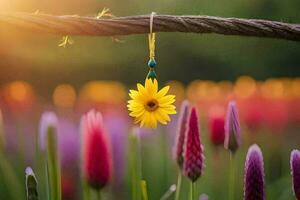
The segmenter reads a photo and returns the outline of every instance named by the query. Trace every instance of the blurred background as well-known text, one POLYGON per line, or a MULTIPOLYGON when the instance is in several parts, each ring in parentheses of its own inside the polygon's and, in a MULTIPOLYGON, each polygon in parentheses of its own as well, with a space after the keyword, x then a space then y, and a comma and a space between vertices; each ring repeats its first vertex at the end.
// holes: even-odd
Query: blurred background
MULTIPOLYGON (((136 82, 142 82, 147 74, 148 50, 147 35, 135 35, 123 37, 71 37, 75 44, 63 48, 58 46, 63 36, 32 33, 0 25, 0 108, 2 112, 0 119, 1 145, 4 149, 0 164, 0 199, 24 199, 24 168, 30 164, 36 172, 39 183, 39 191, 42 200, 46 198, 44 170, 42 156, 39 152, 37 139, 38 135, 39 119, 43 111, 54 110, 59 117, 59 145, 62 164, 63 199, 80 199, 79 167, 79 117, 91 108, 96 108, 103 113, 107 131, 111 139, 114 164, 114 180, 110 187, 106 189, 106 199, 130 199, 130 187, 128 175, 127 133, 132 124, 126 109, 127 94, 128 88, 135 87, 136 82)), ((289 165, 289 154, 291 149, 300 147, 299 127, 300 123, 300 43, 290 41, 230 36, 175 33, 158 33, 156 47, 157 73, 161 88, 165 83, 171 86, 171 93, 176 94, 176 104, 178 108, 183 99, 189 99, 191 103, 198 106, 201 125, 201 135, 205 147, 206 165, 205 174, 197 184, 197 195, 205 193, 212 199, 223 199, 227 197, 228 167, 228 153, 222 147, 222 137, 216 140, 211 136, 215 126, 222 126, 228 100, 236 99, 241 119, 243 144, 237 155, 237 168, 236 199, 242 199, 243 189, 243 169, 246 152, 250 144, 257 143, 261 146, 264 155, 267 184, 267 199, 292 199, 289 165)), ((234 0, 227 2, 215 0, 155 0, 151 1, 139 0, 127 0, 123 1, 111 0, 71 0, 59 1, 41 0, 1 0, 0 12, 38 12, 57 15, 73 14, 95 16, 106 6, 116 16, 148 14, 154 11, 161 14, 192 15, 211 15, 225 17, 258 18, 295 23, 300 23, 300 1, 296 0, 281 1, 277 0, 234 0)), ((148 181, 149 199, 159 199, 176 180, 177 170, 172 154, 177 127, 177 114, 170 124, 155 131, 141 130, 142 144, 143 178, 148 181)), ((186 198, 188 183, 184 179, 182 198, 186 198)))

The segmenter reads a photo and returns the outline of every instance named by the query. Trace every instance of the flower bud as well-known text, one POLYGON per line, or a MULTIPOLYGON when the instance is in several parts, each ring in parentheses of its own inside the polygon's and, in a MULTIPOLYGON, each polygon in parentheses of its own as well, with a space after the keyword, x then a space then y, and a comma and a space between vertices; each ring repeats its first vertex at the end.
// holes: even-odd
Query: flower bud
POLYGON ((177 163, 180 168, 182 168, 184 160, 183 154, 184 152, 185 132, 186 134, 188 116, 189 110, 189 105, 188 101, 184 101, 181 106, 180 114, 178 122, 177 138, 176 142, 175 151, 175 156, 177 163))
POLYGON ((197 110, 194 106, 191 110, 190 115, 188 120, 188 124, 186 134, 185 148, 184 157, 184 174, 193 182, 195 182, 202 174, 204 166, 204 164, 203 145, 201 144, 200 135, 199 125, 198 120, 197 110))
POLYGON ((26 194, 27 200, 38 200, 38 195, 37 186, 38 184, 35 175, 33 171, 30 167, 27 167, 25 171, 26 181, 26 194))
POLYGON ((240 125, 239 120, 238 113, 237 109, 236 104, 234 101, 230 101, 232 102, 229 102, 227 112, 225 124, 225 135, 224 146, 225 148, 230 150, 233 154, 237 150, 240 145, 240 125))
POLYGON ((96 189, 101 189, 108 184, 111 178, 112 174, 112 159, 111 155, 107 136, 104 130, 102 117, 101 113, 92 110, 83 116, 81 123, 82 127, 81 128, 84 142, 83 147, 83 172, 87 182, 90 186, 96 189))
POLYGON ((265 188, 264 173, 264 169, 263 156, 261 151, 259 147, 255 144, 249 148, 247 155, 245 164, 244 185, 244 200, 265 200, 265 188))
POLYGON ((300 151, 296 150, 293 150, 291 153, 290 166, 291 164, 291 172, 292 176, 293 190, 295 196, 297 200, 300 200, 300 151))

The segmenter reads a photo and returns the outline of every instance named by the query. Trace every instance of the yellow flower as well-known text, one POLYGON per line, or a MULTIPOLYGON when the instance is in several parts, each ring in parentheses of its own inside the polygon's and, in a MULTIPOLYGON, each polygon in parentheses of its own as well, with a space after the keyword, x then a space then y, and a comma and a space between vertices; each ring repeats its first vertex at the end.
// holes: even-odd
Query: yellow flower
POLYGON ((156 79, 152 80, 147 78, 144 86, 139 83, 137 85, 137 90, 130 90, 129 96, 132 98, 128 102, 127 108, 130 112, 130 116, 135 118, 134 123, 140 123, 140 127, 145 125, 148 129, 149 127, 156 128, 157 126, 157 121, 163 124, 167 124, 170 120, 169 114, 176 114, 175 106, 171 104, 175 102, 175 95, 166 95, 169 89, 169 86, 167 86, 158 91, 158 83, 156 79))

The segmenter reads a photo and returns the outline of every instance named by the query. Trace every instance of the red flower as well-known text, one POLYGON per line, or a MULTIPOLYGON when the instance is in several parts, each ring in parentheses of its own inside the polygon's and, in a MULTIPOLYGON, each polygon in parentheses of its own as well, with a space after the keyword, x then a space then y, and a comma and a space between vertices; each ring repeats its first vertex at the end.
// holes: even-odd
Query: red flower
POLYGON ((112 172, 112 159, 110 151, 107 137, 104 131, 102 117, 101 113, 92 110, 85 115, 82 119, 82 128, 84 144, 83 149, 83 154, 84 176, 87 180, 88 184, 96 189, 100 189, 107 185, 111 178, 112 172))
POLYGON ((184 163, 184 174, 193 182, 194 182, 202 175, 203 167, 204 169, 204 164, 203 145, 201 144, 200 137, 200 133, 199 129, 197 111, 195 107, 194 106, 191 110, 190 116, 189 117, 187 130, 186 135, 184 163))
POLYGON ((212 143, 213 144, 217 146, 219 145, 223 145, 224 143, 225 136, 224 121, 224 117, 218 116, 214 116, 210 117, 209 121, 210 139, 212 143))

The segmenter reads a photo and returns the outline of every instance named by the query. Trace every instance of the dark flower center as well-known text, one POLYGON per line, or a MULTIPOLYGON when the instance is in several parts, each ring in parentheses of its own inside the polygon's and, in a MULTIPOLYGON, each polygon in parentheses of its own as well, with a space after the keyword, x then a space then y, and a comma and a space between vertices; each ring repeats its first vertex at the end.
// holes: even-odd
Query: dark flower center
POLYGON ((145 109, 150 112, 151 112, 155 111, 158 107, 158 101, 154 99, 147 101, 147 103, 145 105, 145 109))

